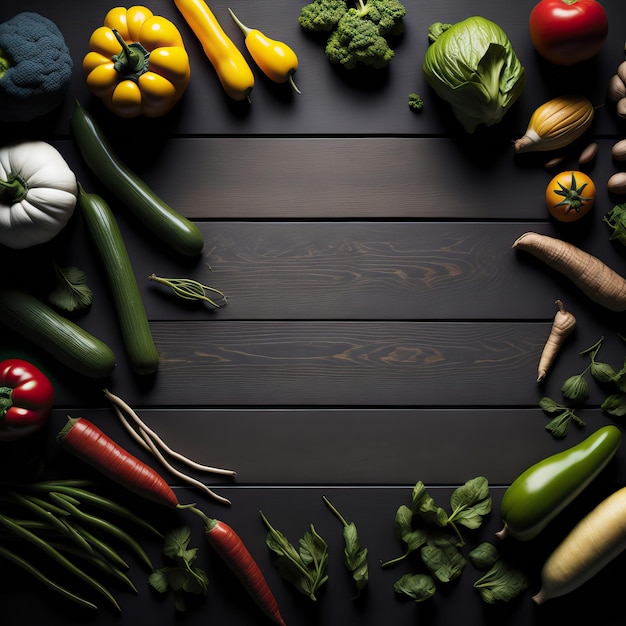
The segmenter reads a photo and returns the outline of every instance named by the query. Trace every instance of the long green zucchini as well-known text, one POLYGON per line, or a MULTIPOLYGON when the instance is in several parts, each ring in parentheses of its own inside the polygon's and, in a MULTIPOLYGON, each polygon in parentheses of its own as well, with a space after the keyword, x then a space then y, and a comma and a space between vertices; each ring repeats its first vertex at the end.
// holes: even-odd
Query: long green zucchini
POLYGON ((160 239, 182 255, 193 256, 200 254, 204 245, 203 235, 195 224, 180 214, 162 199, 134 172, 126 164, 122 163, 93 118, 86 109, 77 102, 70 121, 73 135, 82 156, 88 167, 117 198, 146 228, 150 230, 160 239))
POLYGON ((36 297, 26 292, 11 288, 0 288, 0 321, 13 331, 34 342, 60 362, 74 371, 92 378, 104 378, 109 376, 115 367, 115 355, 107 345, 70 320, 64 317, 36 297))
POLYGON ((78 203, 97 252, 105 270, 117 315, 122 337, 131 367, 135 373, 143 375, 154 373, 158 369, 159 354, 152 336, 146 312, 126 246, 114 215, 107 203, 98 194, 88 193, 79 184, 78 203))

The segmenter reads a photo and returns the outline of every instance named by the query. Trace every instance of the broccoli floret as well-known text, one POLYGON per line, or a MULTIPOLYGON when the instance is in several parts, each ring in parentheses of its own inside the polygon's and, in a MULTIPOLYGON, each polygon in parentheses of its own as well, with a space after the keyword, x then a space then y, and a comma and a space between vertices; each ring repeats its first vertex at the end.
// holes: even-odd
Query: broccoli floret
POLYGON ((29 121, 36 117, 50 112, 60 104, 69 85, 73 64, 71 56, 62 34, 54 22, 38 13, 30 12, 23 12, 0 24, 0 118, 4 121, 29 121))
POLYGON ((354 69, 359 62, 377 69, 387 66, 394 54, 387 41, 380 33, 378 26, 373 22, 361 16, 358 10, 351 9, 340 19, 336 30, 332 32, 327 42, 325 53, 331 62, 340 65, 346 69, 354 69))
POLYGON ((389 35, 400 35, 404 29, 404 24, 403 19, 406 14, 405 6, 397 0, 367 0, 363 6, 362 12, 366 12, 368 19, 375 23, 379 28, 380 34, 384 36, 389 35))
POLYGON ((408 107, 414 111, 422 111, 424 107, 424 103, 422 98, 416 93, 410 93, 408 97, 408 107))
POLYGON ((308 30, 317 31, 333 31, 342 17, 348 10, 346 0, 316 0, 302 7, 299 17, 299 22, 302 27, 308 30))

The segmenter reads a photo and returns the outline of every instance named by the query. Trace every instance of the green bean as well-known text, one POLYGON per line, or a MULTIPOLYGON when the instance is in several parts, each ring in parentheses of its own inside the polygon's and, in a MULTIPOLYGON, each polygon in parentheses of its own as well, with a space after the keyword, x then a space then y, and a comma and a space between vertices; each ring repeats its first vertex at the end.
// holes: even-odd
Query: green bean
POLYGON ((39 570, 33 566, 26 560, 0 545, 0 555, 14 564, 23 569, 35 578, 48 587, 59 593, 70 600, 84 606, 95 610, 98 607, 93 603, 72 592, 54 581, 48 577, 39 570))
POLYGON ((129 566, 119 554, 115 550, 102 540, 91 533, 73 521, 72 526, 82 536, 104 557, 110 561, 125 569, 129 569, 129 566))
POLYGON ((52 510, 48 510, 46 506, 46 502, 37 498, 26 497, 13 491, 12 495, 15 500, 27 508, 65 536, 88 552, 93 553, 93 549, 87 541, 69 525, 63 520, 55 516, 53 510, 58 510, 64 515, 68 515, 67 511, 50 504, 52 510))
POLYGON ((18 536, 28 541, 35 546, 41 549, 62 566, 98 591, 110 601, 119 611, 121 608, 115 599, 107 589, 100 583, 78 567, 59 552, 38 536, 14 520, 4 515, 0 514, 0 524, 12 531, 18 536))
POLYGON ((110 574, 124 583, 132 590, 138 594, 138 590, 130 578, 120 569, 111 563, 107 559, 95 555, 87 554, 78 549, 69 545, 51 542, 53 547, 61 552, 71 553, 73 555, 83 559, 105 572, 110 574))
POLYGON ((53 492, 49 494, 53 500, 63 506, 80 520, 85 522, 101 530, 110 534, 132 548, 136 553, 152 571, 154 569, 150 558, 140 545, 127 533, 112 523, 82 511, 76 504, 76 500, 64 494, 53 492))

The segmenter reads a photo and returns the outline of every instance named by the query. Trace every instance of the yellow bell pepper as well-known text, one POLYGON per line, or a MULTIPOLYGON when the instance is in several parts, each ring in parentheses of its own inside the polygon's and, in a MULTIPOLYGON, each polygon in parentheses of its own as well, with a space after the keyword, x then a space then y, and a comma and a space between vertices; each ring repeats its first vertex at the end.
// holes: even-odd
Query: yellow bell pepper
POLYGON ((164 17, 156 16, 144 6, 134 6, 130 8, 115 7, 106 14, 103 26, 98 27, 91 35, 89 45, 90 50, 83 59, 83 69, 88 87, 93 94, 102 99, 108 109, 123 118, 146 117, 160 117, 169 112, 185 91, 190 78, 189 59, 180 33, 175 25, 164 17))

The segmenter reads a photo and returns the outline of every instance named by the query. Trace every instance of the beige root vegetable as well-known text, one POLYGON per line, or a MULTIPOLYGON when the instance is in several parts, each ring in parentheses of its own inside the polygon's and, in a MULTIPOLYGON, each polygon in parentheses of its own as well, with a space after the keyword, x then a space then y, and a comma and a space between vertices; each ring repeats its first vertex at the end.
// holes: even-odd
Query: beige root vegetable
POLYGON ((555 303, 558 308, 553 321, 550 333, 544 347, 539 361, 537 382, 543 381, 549 369, 552 365, 565 340, 572 332, 576 325, 576 320, 573 314, 565 310, 561 300, 556 300, 555 303))
POLYGON ((528 252, 555 270, 561 273, 573 282, 590 299, 611 311, 626 311, 626 280, 596 257, 565 241, 533 232, 526 232, 513 243, 513 248, 528 252))
POLYGON ((573 95, 569 96, 561 96, 548 101, 536 109, 530 119, 525 135, 514 142, 514 149, 516 153, 535 151, 548 151, 562 148, 579 138, 590 126, 594 118, 595 110, 589 99, 583 96, 573 95))
POLYGON ((626 487, 615 492, 599 504, 579 522, 557 547, 544 564, 541 574, 542 584, 540 591, 531 598, 538 604, 550 599, 572 592, 590 579, 600 571, 626 548, 626 487))

